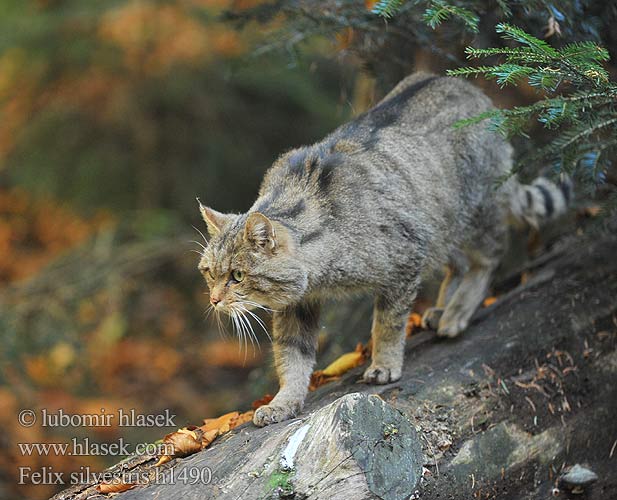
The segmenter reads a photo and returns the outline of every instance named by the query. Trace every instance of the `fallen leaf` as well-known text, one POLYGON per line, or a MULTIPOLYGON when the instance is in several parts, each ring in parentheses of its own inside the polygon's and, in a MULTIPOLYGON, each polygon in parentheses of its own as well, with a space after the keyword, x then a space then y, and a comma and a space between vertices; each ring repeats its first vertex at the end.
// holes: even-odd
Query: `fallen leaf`
POLYGON ((166 435, 163 440, 165 444, 171 444, 173 448, 173 454, 161 456, 155 465, 155 467, 168 462, 173 458, 178 457, 184 457, 195 453, 207 447, 220 435, 219 429, 205 430, 202 427, 190 426, 166 435))
POLYGON ((406 336, 411 336, 414 330, 420 328, 422 323, 422 319, 421 315, 413 311, 408 317, 406 325, 406 336))
POLYGON ((110 493, 118 493, 126 491, 136 486, 136 484, 129 483, 115 482, 110 483, 102 483, 96 486, 96 490, 101 493, 105 494, 110 493))
POLYGON ((342 375, 352 369, 365 363, 369 356, 370 352, 370 348, 367 344, 366 348, 359 342, 355 351, 343 354, 323 370, 316 370, 311 376, 309 387, 311 391, 325 384, 338 379, 342 375))
POLYGON ((254 410, 250 410, 248 411, 240 414, 234 422, 232 429, 238 426, 248 422, 251 422, 253 418, 254 412, 254 410))
POLYGON ((581 212, 583 216, 591 217, 595 217, 599 215, 602 211, 602 207, 598 205, 589 205, 584 207, 579 211, 581 212))
POLYGON ((488 307, 496 302, 497 302, 498 298, 493 296, 489 297, 487 297, 483 302, 483 307, 488 307))
POLYGON ((157 467, 166 463, 172 460, 173 458, 172 456, 166 455, 162 455, 159 459, 154 465, 154 467, 157 467))
POLYGON ((205 431, 200 428, 191 429, 183 428, 175 432, 167 434, 164 438, 164 443, 172 445, 174 450, 173 457, 181 457, 189 455, 201 450, 202 448, 202 439, 205 431))
POLYGON ((318 370, 311 374, 309 385, 309 391, 313 391, 322 386, 326 384, 339 379, 339 376, 328 377, 324 376, 322 371, 318 370))
POLYGON ((205 448, 211 444, 221 433, 215 430, 211 430, 213 431, 205 431, 202 437, 202 449, 205 448))
POLYGON ((237 419, 240 414, 236 411, 222 415, 216 418, 208 419, 204 419, 204 425, 199 428, 205 431, 218 430, 221 434, 229 431, 233 426, 235 419, 237 419))
POLYGON ((325 377, 333 377, 340 376, 352 369, 365 363, 366 359, 362 350, 356 350, 342 355, 321 372, 325 377))
POLYGON ((269 394, 266 394, 266 395, 259 399, 254 401, 252 405, 253 410, 255 410, 261 406, 269 404, 272 400, 273 396, 269 394))
POLYGON ((195 453, 207 447, 219 436, 242 424, 252 421, 254 411, 250 410, 241 414, 236 411, 225 414, 216 418, 208 419, 204 419, 204 423, 201 427, 191 426, 180 429, 177 431, 166 435, 162 441, 173 446, 174 453, 171 455, 164 455, 160 457, 154 466, 156 467, 168 462, 173 458, 178 457, 184 457, 195 453))

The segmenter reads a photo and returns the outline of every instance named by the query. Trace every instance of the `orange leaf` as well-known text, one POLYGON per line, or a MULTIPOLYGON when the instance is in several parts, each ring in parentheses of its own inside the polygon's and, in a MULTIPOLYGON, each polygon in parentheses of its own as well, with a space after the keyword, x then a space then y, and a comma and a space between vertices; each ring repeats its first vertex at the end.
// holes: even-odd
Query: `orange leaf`
POLYGON ((96 486, 96 490, 103 494, 112 493, 117 493, 126 491, 136 486, 136 484, 117 482, 113 482, 111 483, 102 483, 96 486))
POLYGON ((346 353, 342 355, 322 371, 322 374, 327 377, 333 377, 340 376, 352 369, 365 363, 366 360, 363 351, 353 351, 355 352, 346 353))
POLYGON ((421 315, 413 311, 408 317, 406 325, 406 336, 411 336, 414 330, 420 328, 422 323, 422 319, 421 315))
POLYGON ((498 298, 493 296, 489 297, 487 297, 483 302, 483 307, 488 307, 496 302, 497 302, 498 298))
POLYGON ((162 455, 155 465, 155 467, 168 462, 175 457, 184 457, 195 453, 210 445, 220 433, 218 429, 206 430, 202 428, 194 426, 189 426, 172 433, 166 435, 163 441, 167 444, 171 444, 173 448, 173 455, 162 455))
POLYGON ((235 411, 223 415, 217 418, 209 419, 204 419, 204 425, 199 428, 204 431, 218 430, 221 434, 229 431, 233 426, 234 422, 239 416, 239 412, 235 411))
POLYGON ((264 395, 261 399, 255 400, 252 404, 253 411, 261 406, 269 404, 272 400, 273 396, 269 394, 264 395))
POLYGON ((308 390, 313 391, 321 386, 341 378, 337 376, 332 377, 328 377, 323 375, 323 371, 319 370, 312 373, 308 390))
POLYGON ((154 467, 157 467, 168 462, 172 460, 173 457, 172 457, 168 455, 164 455, 159 458, 159 459, 154 465, 154 467))
POLYGON ((186 456, 197 452, 202 449, 202 439, 204 435, 204 431, 199 428, 192 429, 184 428, 169 434, 164 437, 164 443, 172 445, 174 451, 173 456, 186 456))
POLYGON ((211 430, 213 431, 205 431, 202 437, 202 448, 205 448, 211 444, 220 434, 220 432, 216 430, 211 430))
POLYGON ((251 422, 253 418, 254 413, 253 409, 248 411, 240 414, 233 423, 231 427, 231 429, 248 422, 251 422))
POLYGON ((355 351, 343 354, 323 370, 316 371, 312 374, 309 386, 309 390, 314 390, 320 386, 335 380, 350 370, 365 363, 368 358, 370 351, 370 345, 364 346, 359 342, 355 351))

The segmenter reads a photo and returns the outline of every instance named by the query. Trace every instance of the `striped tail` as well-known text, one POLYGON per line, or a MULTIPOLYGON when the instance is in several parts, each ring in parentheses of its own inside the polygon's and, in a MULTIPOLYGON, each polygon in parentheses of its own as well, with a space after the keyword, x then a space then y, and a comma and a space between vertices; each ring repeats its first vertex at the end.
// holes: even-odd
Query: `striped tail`
POLYGON ((525 185, 519 184, 511 204, 511 210, 516 219, 523 220, 536 229, 544 222, 555 218, 565 213, 572 200, 573 194, 573 189, 571 180, 566 178, 557 184, 544 177, 539 177, 530 185, 525 185))

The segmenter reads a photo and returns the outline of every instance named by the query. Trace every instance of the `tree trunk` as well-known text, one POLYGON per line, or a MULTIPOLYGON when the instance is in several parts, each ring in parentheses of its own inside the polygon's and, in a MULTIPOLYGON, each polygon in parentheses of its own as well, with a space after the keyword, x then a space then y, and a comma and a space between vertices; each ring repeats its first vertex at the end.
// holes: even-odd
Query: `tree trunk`
MULTIPOLYGON (((570 498, 559 478, 570 465, 581 463, 599 475, 597 482, 585 488, 583 499, 617 499, 617 316, 617 237, 594 238, 580 237, 563 241, 526 268, 527 282, 504 294, 495 304, 478 312, 471 327, 459 338, 447 341, 438 340, 433 332, 422 332, 409 339, 403 379, 387 386, 369 386, 358 382, 362 369, 355 369, 340 380, 310 394, 304 411, 298 419, 259 429, 247 423, 219 439, 209 448, 185 459, 178 459, 158 468, 159 480, 123 493, 121 499, 252 499, 263 498, 330 499, 457 499, 488 498, 511 499, 570 498), (162 484, 173 473, 175 484, 162 484)), ((115 467, 153 473, 152 460, 134 457, 115 467)), ((92 498, 92 487, 80 486, 56 495, 56 499, 92 498)))

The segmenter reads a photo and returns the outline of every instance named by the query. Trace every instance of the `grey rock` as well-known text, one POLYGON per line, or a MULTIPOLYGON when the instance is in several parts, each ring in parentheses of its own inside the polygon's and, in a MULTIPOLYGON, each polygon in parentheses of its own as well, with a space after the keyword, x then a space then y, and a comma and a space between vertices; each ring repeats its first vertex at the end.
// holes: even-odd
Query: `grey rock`
POLYGON ((164 498, 170 500, 200 500, 204 498, 215 498, 223 500, 295 498, 305 500, 334 500, 367 499, 406 500, 419 488, 422 475, 423 454, 415 429, 403 414, 378 396, 351 392, 302 418, 259 429, 241 429, 202 452, 178 461, 175 466, 175 477, 182 477, 182 471, 211 469, 213 477, 209 484, 153 484, 145 489, 135 489, 122 494, 124 499, 164 498))
POLYGON ((575 464, 566 474, 562 476, 561 480, 563 484, 572 489, 585 487, 598 480, 598 475, 589 469, 578 464, 575 464))

